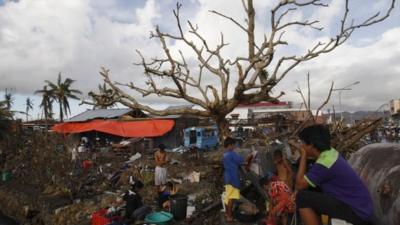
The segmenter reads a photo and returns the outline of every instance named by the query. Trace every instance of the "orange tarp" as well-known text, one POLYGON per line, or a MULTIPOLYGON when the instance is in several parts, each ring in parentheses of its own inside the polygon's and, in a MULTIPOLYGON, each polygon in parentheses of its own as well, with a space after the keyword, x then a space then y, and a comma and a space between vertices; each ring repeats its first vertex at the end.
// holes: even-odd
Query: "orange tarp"
POLYGON ((124 137, 155 137, 163 135, 172 129, 175 123, 173 120, 155 120, 133 121, 121 121, 99 120, 94 120, 86 122, 80 122, 62 123, 54 125, 52 128, 55 132, 64 133, 78 133, 92 131, 97 131, 124 137))

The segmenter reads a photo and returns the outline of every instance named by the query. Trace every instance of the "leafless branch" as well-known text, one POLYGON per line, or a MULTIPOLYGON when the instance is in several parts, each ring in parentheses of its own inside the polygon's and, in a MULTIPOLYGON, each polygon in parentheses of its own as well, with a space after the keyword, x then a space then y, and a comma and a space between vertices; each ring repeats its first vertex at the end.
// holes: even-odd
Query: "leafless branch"
MULTIPOLYGON (((255 17, 256 13, 252 0, 242 0, 243 9, 246 14, 246 24, 240 22, 232 17, 213 10, 209 12, 228 20, 237 26, 239 30, 247 35, 246 54, 236 56, 232 61, 223 55, 224 49, 232 46, 227 43, 223 34, 221 33, 219 43, 215 46, 210 44, 205 35, 201 33, 198 25, 188 21, 184 28, 180 16, 180 10, 182 5, 178 3, 173 11, 177 29, 176 33, 163 32, 158 26, 149 36, 160 43, 162 55, 148 59, 139 51, 137 51, 140 61, 134 64, 141 66, 147 79, 146 87, 140 87, 137 82, 124 83, 112 82, 109 77, 109 71, 104 68, 101 72, 103 78, 116 94, 115 100, 130 107, 137 108, 158 115, 189 113, 194 115, 211 117, 219 122, 224 121, 227 114, 240 104, 250 104, 262 101, 275 101, 285 93, 283 92, 274 97, 272 91, 275 86, 298 65, 332 51, 347 41, 355 30, 375 24, 384 20, 391 14, 396 0, 390 0, 391 4, 389 9, 384 12, 378 12, 358 22, 351 18, 349 0, 346 0, 343 15, 340 20, 340 27, 335 35, 323 41, 317 41, 301 54, 285 55, 280 52, 282 45, 293 45, 285 39, 284 33, 292 27, 310 29, 320 31, 324 28, 318 26, 318 19, 311 18, 303 20, 293 20, 290 16, 293 12, 302 10, 306 7, 321 8, 330 6, 322 0, 280 0, 271 8, 270 19, 271 28, 268 34, 265 34, 263 40, 257 42, 255 37, 256 25, 255 17), (182 111, 158 111, 138 102, 134 96, 126 92, 127 88, 145 96, 153 95, 164 96, 181 99, 201 107, 203 110, 186 109, 182 111), (198 65, 193 69, 182 51, 176 51, 168 44, 172 41, 183 43, 194 54, 198 65), (219 81, 218 85, 212 86, 202 81, 204 77, 209 75, 219 81), (166 87, 161 85, 158 79, 166 79, 173 84, 166 87), (233 90, 233 96, 228 95, 228 90, 233 90)), ((305 106, 311 109, 309 78, 308 79, 308 102, 299 88, 305 106)), ((323 109, 324 103, 318 110, 323 109)), ((326 103, 330 98, 330 91, 326 103)))
POLYGON ((320 111, 329 101, 330 100, 334 85, 334 82, 332 82, 331 85, 327 98, 325 100, 320 106, 317 110, 316 112, 316 116, 318 116, 320 111))

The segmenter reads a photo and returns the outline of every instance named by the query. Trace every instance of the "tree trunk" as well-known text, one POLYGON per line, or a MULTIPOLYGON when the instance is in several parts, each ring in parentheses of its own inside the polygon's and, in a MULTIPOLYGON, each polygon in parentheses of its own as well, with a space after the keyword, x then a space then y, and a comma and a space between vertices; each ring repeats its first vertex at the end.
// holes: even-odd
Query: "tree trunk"
POLYGON ((218 131, 220 147, 221 145, 222 147, 224 139, 230 135, 229 124, 230 123, 226 120, 225 116, 219 116, 214 119, 217 125, 218 131))
POLYGON ((63 122, 63 113, 62 108, 63 110, 62 106, 62 102, 60 100, 59 104, 60 116, 60 122, 63 122))

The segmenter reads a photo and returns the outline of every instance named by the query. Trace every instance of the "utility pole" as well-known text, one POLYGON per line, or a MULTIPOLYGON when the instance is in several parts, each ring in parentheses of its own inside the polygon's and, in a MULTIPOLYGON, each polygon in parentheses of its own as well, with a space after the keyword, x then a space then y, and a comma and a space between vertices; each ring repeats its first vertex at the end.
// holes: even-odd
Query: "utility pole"
POLYGON ((341 116, 340 120, 343 121, 343 113, 341 97, 342 97, 342 91, 353 90, 350 87, 354 86, 360 83, 360 81, 355 81, 357 82, 352 83, 341 88, 336 89, 332 89, 332 91, 339 91, 338 95, 339 97, 339 105, 341 116))

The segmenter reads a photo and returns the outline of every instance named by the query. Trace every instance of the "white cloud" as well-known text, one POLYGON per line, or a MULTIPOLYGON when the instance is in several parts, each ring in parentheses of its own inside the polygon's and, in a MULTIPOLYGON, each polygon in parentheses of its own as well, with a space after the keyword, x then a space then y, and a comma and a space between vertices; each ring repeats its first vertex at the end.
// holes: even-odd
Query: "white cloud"
MULTIPOLYGON (((400 35, 400 27, 386 31, 377 42, 369 46, 359 47, 355 47, 347 44, 339 48, 334 52, 328 55, 323 56, 314 61, 302 65, 289 77, 281 85, 283 89, 295 89, 294 81, 296 80, 301 82, 304 89, 306 72, 310 70, 314 107, 322 103, 327 94, 331 81, 335 81, 335 87, 340 88, 360 80, 360 84, 353 86, 351 91, 342 91, 342 104, 344 109, 350 110, 365 109, 374 110, 380 105, 394 98, 399 98, 398 87, 400 80, 400 45, 396 40, 400 35)), ((338 106, 338 101, 337 92, 332 98, 331 104, 338 106)), ((295 94, 289 91, 288 99, 301 99, 295 94)))
MULTIPOLYGON (((61 1, 47 0, 22 0, 17 3, 9 2, 0 7, 0 58, 0 90, 12 87, 16 93, 28 95, 43 86, 45 80, 55 80, 60 70, 66 76, 77 80, 76 87, 85 92, 96 87, 101 80, 98 74, 99 69, 102 65, 111 69, 113 78, 122 81, 132 81, 144 83, 143 68, 131 65, 139 59, 133 50, 140 49, 147 57, 160 56, 161 52, 157 41, 148 39, 150 31, 154 29, 155 23, 160 23, 161 27, 176 34, 172 12, 174 1, 164 1, 148 0, 131 9, 123 8, 114 1, 78 0, 61 1)), ((397 41, 400 36, 399 28, 386 31, 382 36, 372 37, 366 32, 357 46, 348 44, 340 48, 334 53, 303 65, 287 77, 279 86, 288 93, 287 99, 299 99, 289 91, 294 89, 294 80, 303 80, 306 71, 311 70, 315 103, 324 98, 323 91, 328 88, 330 80, 335 80, 339 87, 355 80, 361 81, 357 88, 367 87, 375 79, 380 79, 385 87, 370 87, 367 91, 347 92, 344 104, 361 108, 372 108, 372 105, 395 96, 395 83, 399 70, 398 56, 400 47, 397 41), (353 94, 359 96, 351 98, 353 94)), ((223 53, 227 57, 245 56, 247 37, 242 31, 229 21, 207 11, 213 9, 233 17, 243 24, 246 23, 241 1, 215 0, 195 0, 184 2, 182 16, 200 25, 199 32, 205 36, 213 46, 219 43, 219 33, 223 31, 226 42, 231 43, 223 53)), ((290 53, 306 49, 315 42, 316 37, 322 38, 331 30, 325 31, 320 35, 297 28, 286 32, 285 37, 292 43, 296 43, 296 48, 283 48, 280 54, 290 53)), ((337 20, 341 13, 342 1, 332 1, 330 9, 294 13, 290 18, 304 18, 308 15, 320 18, 322 25, 332 25, 332 20, 337 20)), ((264 33, 268 31, 268 14, 274 1, 254 1, 257 12, 257 39, 261 40, 264 33)), ((178 49, 183 49, 185 54, 193 56, 192 52, 181 44, 174 44, 171 48, 176 53, 178 49)), ((168 103, 172 100, 153 97, 142 100, 152 103, 168 103)), ((400 18, 397 10, 392 17, 400 18)), ((205 83, 216 83, 214 78, 205 83)), ((383 22, 375 26, 385 26, 383 22)), ((159 83, 168 84, 164 80, 159 83)), ((372 9, 376 10, 377 4, 372 9)))

